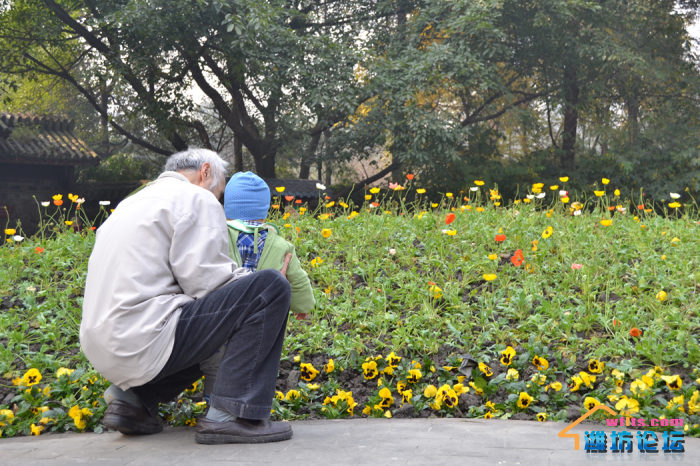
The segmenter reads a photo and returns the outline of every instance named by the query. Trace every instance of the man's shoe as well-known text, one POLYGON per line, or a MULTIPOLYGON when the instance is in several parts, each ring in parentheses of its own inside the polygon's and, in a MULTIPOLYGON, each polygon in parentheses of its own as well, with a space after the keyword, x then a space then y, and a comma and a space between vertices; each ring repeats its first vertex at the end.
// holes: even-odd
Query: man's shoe
POLYGON ((291 426, 288 422, 273 422, 269 420, 251 420, 239 418, 229 422, 220 422, 204 419, 198 422, 196 429, 195 439, 198 444, 254 443, 264 443, 281 441, 291 439, 293 434, 291 426))
POLYGON ((104 416, 103 422, 104 426, 110 429, 116 430, 126 435, 148 435, 158 433, 164 429, 161 421, 154 419, 146 409, 142 407, 136 407, 129 403, 121 400, 114 400, 109 403, 104 416))

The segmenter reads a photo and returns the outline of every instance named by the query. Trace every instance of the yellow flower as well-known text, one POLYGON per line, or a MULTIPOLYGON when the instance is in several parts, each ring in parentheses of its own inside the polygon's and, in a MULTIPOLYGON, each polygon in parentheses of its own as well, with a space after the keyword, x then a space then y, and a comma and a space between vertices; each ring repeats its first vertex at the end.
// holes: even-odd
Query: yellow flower
POLYGON ((284 224, 284 227, 287 228, 291 227, 291 224, 284 224))
POLYGON ((401 392, 402 400, 402 404, 409 403, 410 403, 411 400, 413 395, 412 392, 412 390, 408 389, 401 392))
POLYGON ((388 365, 394 368, 397 368, 402 358, 398 356, 392 351, 386 358, 386 361, 388 365))
POLYGON ((438 207, 438 203, 432 203, 431 206, 432 208, 436 208, 438 207))
POLYGON ((393 417, 392 416, 391 412, 388 410, 384 413, 384 417, 389 418, 393 417))
POLYGON ((424 390, 423 394, 426 398, 430 398, 434 397, 437 393, 437 388, 433 385, 428 385, 424 390))
POLYGON ((661 379, 665 381, 667 385, 670 390, 679 390, 682 386, 682 380, 679 375, 667 376, 663 376, 662 374, 661 379))
POLYGON ((281 186, 283 187, 277 187, 275 188, 277 192, 281 193, 284 192, 285 188, 285 187, 281 186))
POLYGON ((513 361, 514 356, 515 357, 516 353, 515 349, 510 346, 509 345, 506 349, 501 352, 501 356, 500 360, 503 366, 509 366, 513 361))
POLYGON ((469 393, 470 389, 466 387, 464 387, 464 385, 460 383, 453 385, 453 389, 457 396, 458 396, 465 393, 469 393))
POLYGON ((649 386, 642 380, 636 379, 636 380, 632 382, 630 386, 630 390, 633 394, 637 395, 638 394, 642 394, 649 389, 649 386))
POLYGON ((298 356, 294 356, 293 360, 295 363, 299 363, 301 359, 301 356, 297 355, 298 356))
POLYGON ((572 376, 573 387, 570 387, 570 391, 574 392, 579 390, 581 385, 583 384, 583 379, 582 381, 581 377, 574 375, 576 376, 572 376))
POLYGON ((301 379, 307 382, 313 381, 319 372, 319 371, 314 368, 312 364, 308 363, 301 363, 301 379))
POLYGON ((327 364, 323 367, 324 372, 328 373, 332 373, 333 372, 335 368, 334 361, 333 359, 329 359, 327 364))
POLYGON ((667 299, 667 294, 666 292, 662 290, 656 294, 656 299, 662 302, 667 299))
POLYGON ((62 367, 58 369, 56 373, 56 377, 59 378, 64 375, 69 375, 74 372, 74 369, 64 368, 66 367, 62 367))
POLYGON ((488 257, 489 259, 494 261, 498 259, 498 256, 495 254, 492 254, 488 255, 488 257))
POLYGON ((543 231, 542 236, 542 238, 550 238, 553 233, 553 228, 550 226, 549 226, 543 231))
POLYGON ((43 426, 36 426, 35 424, 31 424, 30 431, 31 429, 31 434, 32 436, 36 436, 40 435, 44 428, 43 426))
POLYGON ((371 407, 366 405, 362 412, 366 415, 370 415, 372 411, 371 407))
POLYGON ((590 375, 585 372, 581 371, 583 372, 579 372, 579 376, 583 383, 587 388, 593 388, 592 384, 596 382, 596 377, 590 375))
POLYGON ((281 391, 276 391, 275 394, 275 399, 277 399, 278 401, 282 401, 286 398, 285 397, 284 393, 280 392, 281 391))
POLYGON ((37 369, 33 368, 24 374, 22 380, 24 386, 32 386, 37 384, 43 379, 40 373, 37 369))
POLYGON ((472 387, 477 395, 483 395, 483 390, 477 386, 476 385, 474 382, 469 382, 469 386, 472 387))
POLYGON ((409 374, 406 378, 409 383, 417 383, 420 378, 421 380, 422 376, 422 372, 418 369, 411 369, 410 371, 409 369, 409 374))
POLYGON ((476 210, 478 212, 483 212, 486 210, 482 207, 477 207, 476 210))
POLYGON ((688 402, 689 412, 688 414, 692 415, 700 413, 700 392, 697 390, 695 390, 692 395, 689 401, 688 402))
POLYGON ((560 187, 557 185, 552 185, 554 186, 550 186, 550 190, 552 190, 553 191, 558 189, 560 187))
POLYGON ((543 374, 533 374, 533 377, 532 375, 531 380, 541 386, 545 384, 546 380, 546 376, 543 374))
POLYGON ((630 398, 629 399, 626 395, 622 395, 619 401, 615 404, 615 409, 619 411, 621 416, 629 416, 635 413, 639 413, 639 403, 636 399, 630 398))
POLYGON ((325 238, 327 238, 331 236, 332 232, 332 230, 330 229, 323 229, 321 232, 322 236, 325 238))
POLYGON ((16 230, 14 229, 5 229, 4 231, 6 235, 14 235, 16 234, 16 230))
POLYGON ((590 411, 592 409, 596 406, 600 404, 601 404, 599 400, 593 397, 587 396, 584 401, 584 405, 585 409, 590 411))
POLYGON ((298 390, 290 389, 287 393, 285 397, 286 402, 287 401, 292 401, 297 399, 300 398, 301 394, 298 390))
POLYGON ((334 206, 335 204, 335 202, 333 201, 331 202, 326 204, 325 206, 326 208, 330 208, 334 206))
POLYGON ((482 373, 484 373, 485 376, 489 377, 493 375, 492 369, 488 366, 482 362, 478 364, 478 366, 482 373))
POLYGON ((600 361, 595 359, 591 359, 589 362, 588 366, 589 372, 594 373, 602 373, 602 370, 603 372, 605 366, 604 362, 600 362, 600 361))
POLYGON ((511 381, 517 381, 519 378, 519 373, 516 369, 512 368, 509 368, 506 375, 506 380, 511 381))
POLYGON ((372 199, 372 195, 365 195, 365 199, 367 200, 371 200, 372 199))
POLYGON ((69 221, 67 220, 63 222, 68 226, 71 226, 73 223, 73 221, 69 221))
POLYGON ((610 182, 610 180, 606 178, 602 178, 602 182, 605 186, 606 185, 610 182))
POLYGON ((453 197, 453 193, 449 193, 449 192, 445 194, 446 197, 451 198, 453 197))
MULTIPOLYGON (((3 409, 5 410, 0 410, 0 416, 4 416, 4 419, 8 421, 11 425, 12 421, 12 420, 15 416, 13 411, 8 409, 3 409)), ((1 422, 0 423, 0 427, 4 426, 5 424, 1 422)))
POLYGON ((343 202, 339 202, 339 205, 344 208, 346 209, 350 206, 349 205, 343 202))
POLYGON ((546 421, 548 416, 546 413, 542 412, 541 413, 537 413, 536 417, 539 422, 544 422, 546 421))
POLYGON ((605 195, 605 191, 601 191, 595 190, 594 193, 597 197, 601 197, 605 195))
POLYGON ((560 177, 559 180, 563 183, 564 183, 568 182, 569 178, 570 177, 560 177))
POLYGON ((601 225, 608 227, 612 225, 612 220, 610 219, 605 219, 600 221, 601 225))
POLYGON ((370 361, 362 364, 363 375, 366 380, 370 380, 375 378, 378 374, 377 365, 376 361, 370 361))
POLYGON ((80 409, 78 405, 74 405, 69 411, 68 415, 72 418, 76 427, 81 430, 86 427, 86 423, 83 419, 83 413, 81 409, 80 409))
POLYGON ((666 408, 670 410, 677 408, 680 412, 684 412, 685 414, 684 403, 685 405, 684 395, 680 395, 675 397, 671 400, 669 402, 666 408))
POLYGON ((380 406, 385 409, 390 407, 392 406, 394 402, 394 398, 392 397, 391 392, 386 386, 379 391, 379 395, 382 399, 380 403, 380 406))
POLYGON ((670 203, 667 205, 671 208, 676 209, 682 206, 681 205, 681 204, 677 202, 672 202, 674 203, 670 203))
POLYGON ((370 189, 370 193, 375 194, 379 193, 380 192, 380 188, 376 187, 370 189))
POLYGON ((483 277, 484 280, 487 281, 492 281, 496 279, 497 277, 497 275, 495 274, 484 274, 483 277))
POLYGON ((521 392, 517 402, 517 406, 522 409, 525 409, 530 406, 534 398, 527 393, 525 392, 521 392))
POLYGON ((318 267, 324 261, 319 257, 315 257, 310 263, 312 267, 318 267))
POLYGON ((476 180, 475 179, 474 184, 478 186, 483 186, 484 184, 484 182, 480 180, 476 180))
POLYGON ((444 230, 444 233, 449 236, 453 236, 456 235, 457 231, 455 230, 444 230))
POLYGON ((493 417, 491 412, 489 411, 484 414, 484 419, 491 419, 493 417))
POLYGON ((552 382, 545 390, 546 392, 549 387, 555 391, 561 391, 563 387, 561 383, 557 381, 556 382, 552 382))
POLYGON ((69 199, 73 202, 76 202, 79 197, 78 195, 74 195, 69 193, 68 195, 69 199))
POLYGON ((458 402, 458 398, 454 390, 450 389, 447 393, 444 394, 441 401, 449 408, 453 408, 457 406, 458 402))
POLYGON ((430 292, 433 298, 438 299, 442 297, 443 296, 442 289, 436 285, 431 285, 429 289, 430 292))
POLYGON ((543 371, 548 369, 549 365, 548 361, 546 359, 539 356, 535 356, 532 361, 532 364, 536 366, 538 370, 543 371))

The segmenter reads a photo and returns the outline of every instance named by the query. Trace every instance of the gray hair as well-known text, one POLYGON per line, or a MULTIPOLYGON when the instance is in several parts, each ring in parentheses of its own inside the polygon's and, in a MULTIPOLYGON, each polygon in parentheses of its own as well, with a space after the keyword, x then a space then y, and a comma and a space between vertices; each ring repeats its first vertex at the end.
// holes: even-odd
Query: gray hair
POLYGON ((215 189, 220 184, 225 182, 225 176, 227 167, 229 163, 225 161, 215 152, 210 150, 198 148, 194 148, 173 154, 169 157, 164 167, 164 171, 173 171, 177 172, 182 171, 193 173, 199 172, 204 163, 209 163, 211 167, 211 172, 215 182, 208 188, 211 190, 215 189))

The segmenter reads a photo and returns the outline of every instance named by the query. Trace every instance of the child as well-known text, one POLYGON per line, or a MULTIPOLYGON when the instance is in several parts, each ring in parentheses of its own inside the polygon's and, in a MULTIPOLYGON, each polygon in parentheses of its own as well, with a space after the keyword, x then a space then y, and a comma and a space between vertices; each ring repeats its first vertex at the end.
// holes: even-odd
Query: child
MULTIPOLYGON (((312 288, 307 274, 302 268, 293 245, 282 238, 276 226, 265 222, 270 205, 270 190, 266 183, 258 176, 250 172, 238 172, 231 178, 225 189, 224 202, 225 213, 228 220, 229 249, 232 259, 242 267, 252 271, 268 269, 282 270, 286 253, 291 253, 292 257, 288 267, 286 276, 292 288, 291 312, 303 316, 314 308, 315 302, 312 288)), ((226 344, 211 357, 199 364, 204 374, 204 400, 208 401, 214 385, 219 364, 223 356, 226 344)))

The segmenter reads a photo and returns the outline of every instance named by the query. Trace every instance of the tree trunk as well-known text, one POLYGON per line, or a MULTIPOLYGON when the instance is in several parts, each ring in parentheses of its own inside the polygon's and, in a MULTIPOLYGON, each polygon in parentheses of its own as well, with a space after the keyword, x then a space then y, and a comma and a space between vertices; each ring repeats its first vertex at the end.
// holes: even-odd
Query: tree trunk
POLYGON ((314 154, 316 153, 321 136, 323 132, 319 132, 312 137, 308 148, 306 152, 303 156, 301 162, 299 178, 302 179, 308 179, 310 174, 310 166, 309 161, 313 159, 314 154))
POLYGON ((579 91, 576 66, 572 64, 565 67, 564 74, 564 103, 565 107, 562 146, 563 153, 561 157, 561 169, 573 170, 575 167, 575 147, 577 134, 579 91))
POLYGON ((260 156, 254 157, 255 161, 256 169, 256 174, 262 178, 276 178, 275 166, 276 150, 270 150, 267 154, 260 156))
POLYGON ((233 142, 234 148, 234 168, 235 172, 243 172, 243 158, 242 143, 240 138, 234 136, 233 142))
POLYGON ((626 99, 627 114, 628 118, 627 124, 628 136, 628 142, 629 146, 633 146, 639 142, 639 103, 637 95, 633 94, 626 99))

